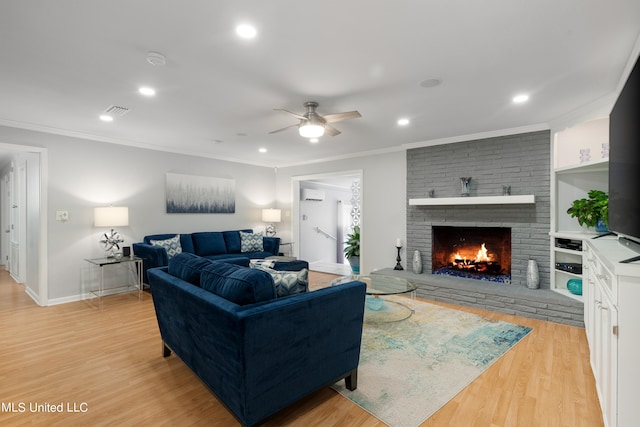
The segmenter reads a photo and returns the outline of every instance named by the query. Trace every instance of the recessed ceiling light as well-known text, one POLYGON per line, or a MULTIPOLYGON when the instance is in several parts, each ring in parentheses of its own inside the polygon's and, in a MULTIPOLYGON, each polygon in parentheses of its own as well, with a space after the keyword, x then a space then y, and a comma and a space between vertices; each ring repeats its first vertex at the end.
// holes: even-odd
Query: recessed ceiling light
POLYGON ((105 114, 99 116, 100 120, 107 122, 112 122, 114 120, 113 117, 105 114))
POLYGON ((156 93, 155 89, 154 89, 150 87, 140 87, 139 89, 139 93, 146 96, 154 96, 156 93))
POLYGON ((242 38, 246 39, 250 39, 254 38, 257 34, 257 31, 255 27, 251 25, 247 24, 241 24, 236 27, 236 33, 242 38))
POLYGON ((312 143, 318 143, 319 141, 319 139, 317 138, 311 138, 308 140, 312 143))
POLYGON ((259 152, 262 153, 266 153, 267 151, 267 149, 263 147, 261 148, 259 148, 259 152))
POLYGON ((523 103, 527 101, 528 101, 529 97, 527 94, 521 94, 514 97, 513 100, 514 103, 523 103))
POLYGON ((397 121, 397 123, 398 125, 403 126, 408 125, 410 121, 406 118, 402 118, 397 121))

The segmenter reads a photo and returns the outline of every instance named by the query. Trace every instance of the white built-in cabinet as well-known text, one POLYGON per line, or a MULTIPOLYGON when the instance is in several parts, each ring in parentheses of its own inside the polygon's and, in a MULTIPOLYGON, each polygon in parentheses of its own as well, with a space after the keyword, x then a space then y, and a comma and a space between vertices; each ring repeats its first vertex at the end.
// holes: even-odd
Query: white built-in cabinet
POLYGON ((590 352, 590 359, 604 420, 607 427, 625 427, 637 426, 640 419, 640 406, 637 399, 637 390, 640 383, 640 311, 637 307, 640 296, 640 263, 621 263, 620 261, 639 255, 618 242, 615 236, 607 236, 597 239, 589 239, 584 245, 584 274, 585 326, 590 352))
POLYGON ((566 212, 573 200, 586 197, 589 190, 595 189, 608 192, 608 116, 586 122, 553 134, 551 185, 551 227, 550 234, 551 290, 585 302, 584 315, 585 329, 589 345, 591 365, 594 375, 603 418, 607 427, 623 427, 640 425, 640 405, 637 401, 637 390, 640 383, 640 311, 637 306, 640 301, 640 263, 623 263, 619 262, 638 254, 618 243, 616 236, 598 237, 594 230, 581 227, 575 218, 571 218, 566 212), (583 296, 576 296, 567 291, 567 282, 574 278, 582 279, 583 296), (582 264, 582 274, 576 274, 555 268, 557 262, 582 264))
POLYGON ((595 231, 579 225, 576 218, 571 218, 566 212, 574 200, 586 197, 589 189, 608 191, 608 137, 609 121, 607 117, 592 120, 558 132, 553 135, 553 167, 551 179, 551 201, 552 199, 550 242, 550 259, 551 265, 550 286, 552 290, 581 301, 584 297, 572 294, 567 289, 567 282, 571 279, 583 279, 583 274, 569 272, 556 268, 556 263, 582 264, 582 249, 572 244, 570 248, 562 247, 561 242, 580 243, 596 235, 595 231))

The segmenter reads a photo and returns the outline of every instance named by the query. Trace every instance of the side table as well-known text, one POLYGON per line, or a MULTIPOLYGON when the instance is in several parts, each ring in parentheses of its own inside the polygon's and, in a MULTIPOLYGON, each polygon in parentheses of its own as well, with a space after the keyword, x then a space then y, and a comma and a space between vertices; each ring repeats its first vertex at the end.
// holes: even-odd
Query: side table
POLYGON ((143 263, 143 259, 135 256, 130 257, 110 257, 86 259, 84 260, 93 267, 100 269, 98 284, 98 289, 92 289, 88 292, 98 298, 98 306, 101 311, 103 308, 103 303, 102 296, 128 292, 137 292, 139 301, 141 300, 141 296, 143 289, 142 275, 143 263), (128 268, 135 278, 134 284, 128 283, 113 287, 105 288, 105 267, 114 265, 123 265, 128 268))

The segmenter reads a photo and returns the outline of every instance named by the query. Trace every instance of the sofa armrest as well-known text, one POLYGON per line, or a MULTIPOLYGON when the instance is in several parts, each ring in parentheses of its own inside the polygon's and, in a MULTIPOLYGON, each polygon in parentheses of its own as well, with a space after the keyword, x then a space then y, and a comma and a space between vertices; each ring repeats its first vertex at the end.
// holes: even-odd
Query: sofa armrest
POLYGON ((167 266, 168 264, 168 256, 166 250, 162 247, 141 242, 132 244, 134 255, 143 259, 143 283, 149 283, 148 278, 147 271, 152 268, 167 266))
POLYGON ((263 237, 263 251, 271 253, 275 256, 279 255, 280 239, 279 237, 265 237, 267 236, 263 237))

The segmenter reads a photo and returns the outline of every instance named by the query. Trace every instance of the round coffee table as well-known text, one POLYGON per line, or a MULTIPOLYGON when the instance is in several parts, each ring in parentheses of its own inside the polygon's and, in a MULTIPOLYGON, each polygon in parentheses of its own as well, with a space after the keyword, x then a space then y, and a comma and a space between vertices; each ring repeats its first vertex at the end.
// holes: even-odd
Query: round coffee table
POLYGON ((410 317, 414 312, 414 310, 401 302, 384 299, 383 296, 407 294, 410 294, 411 300, 415 298, 416 285, 403 278, 390 276, 378 275, 363 276, 359 275, 351 275, 341 277, 332 281, 332 286, 338 285, 356 280, 366 283, 367 287, 366 293, 367 297, 365 308, 365 322, 371 323, 392 322, 404 320, 410 317))

